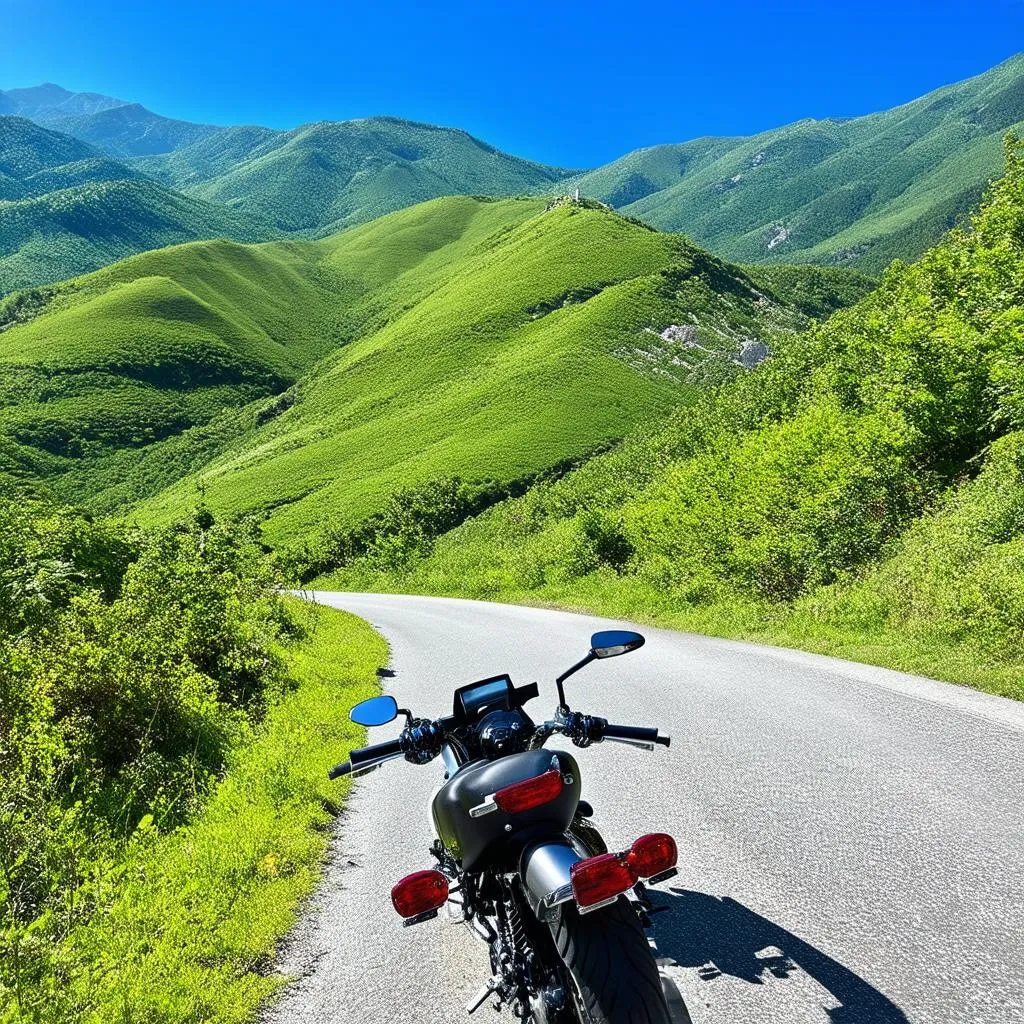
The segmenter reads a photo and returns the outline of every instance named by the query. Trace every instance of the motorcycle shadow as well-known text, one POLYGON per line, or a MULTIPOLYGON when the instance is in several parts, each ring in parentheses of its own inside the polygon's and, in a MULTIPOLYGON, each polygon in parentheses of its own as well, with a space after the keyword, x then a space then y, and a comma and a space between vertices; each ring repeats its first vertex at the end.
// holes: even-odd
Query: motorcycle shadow
POLYGON ((825 989, 842 1005, 827 1012, 833 1024, 907 1024, 907 1015, 868 982, 816 948, 733 899, 674 887, 667 891, 652 890, 649 895, 656 909, 653 930, 659 956, 672 958, 680 967, 696 969, 699 977, 708 981, 723 973, 753 984, 762 984, 766 971, 779 978, 786 978, 798 967, 825 989))

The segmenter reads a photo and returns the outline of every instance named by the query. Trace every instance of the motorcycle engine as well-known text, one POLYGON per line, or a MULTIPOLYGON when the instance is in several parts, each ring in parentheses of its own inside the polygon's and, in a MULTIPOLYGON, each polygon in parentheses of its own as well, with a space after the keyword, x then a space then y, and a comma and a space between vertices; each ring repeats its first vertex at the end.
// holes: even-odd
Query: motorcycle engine
POLYGON ((477 727, 477 735, 483 756, 492 760, 525 750, 531 723, 520 710, 497 710, 484 715, 477 727))

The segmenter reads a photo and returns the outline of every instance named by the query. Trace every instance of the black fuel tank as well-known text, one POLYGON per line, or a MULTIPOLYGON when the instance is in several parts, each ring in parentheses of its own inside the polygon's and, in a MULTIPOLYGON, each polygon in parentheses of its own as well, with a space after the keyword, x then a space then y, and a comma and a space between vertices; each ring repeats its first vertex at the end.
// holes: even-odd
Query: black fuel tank
POLYGON ((493 846, 504 842, 513 834, 534 829, 562 833, 570 826, 580 798, 581 786, 578 766, 573 757, 566 752, 541 749, 514 754, 492 761, 475 761, 464 766, 435 794, 432 809, 437 835, 467 871, 479 870, 493 846), (480 805, 501 788, 541 775, 555 767, 561 772, 563 783, 562 793, 553 800, 533 809, 512 815, 497 808, 476 818, 470 816, 470 810, 480 805), (512 830, 506 830, 507 823, 512 825, 512 830))

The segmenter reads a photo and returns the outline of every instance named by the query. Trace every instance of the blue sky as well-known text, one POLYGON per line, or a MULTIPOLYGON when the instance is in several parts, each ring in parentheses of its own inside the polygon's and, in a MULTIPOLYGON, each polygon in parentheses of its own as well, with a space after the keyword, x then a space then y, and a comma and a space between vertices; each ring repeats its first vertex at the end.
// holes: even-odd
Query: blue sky
POLYGON ((518 3, 494 2, 408 3, 204 0, 140 3, 111 0, 0 0, 0 89, 52 80, 69 88, 111 93, 171 116, 216 123, 257 123, 283 128, 315 119, 340 119, 385 113, 464 128, 505 150, 563 166, 592 166, 644 145, 711 134, 747 134, 804 117, 852 116, 902 103, 933 88, 980 72, 1024 48, 1024 0, 965 3, 781 3, 729 0, 717 3, 518 3))

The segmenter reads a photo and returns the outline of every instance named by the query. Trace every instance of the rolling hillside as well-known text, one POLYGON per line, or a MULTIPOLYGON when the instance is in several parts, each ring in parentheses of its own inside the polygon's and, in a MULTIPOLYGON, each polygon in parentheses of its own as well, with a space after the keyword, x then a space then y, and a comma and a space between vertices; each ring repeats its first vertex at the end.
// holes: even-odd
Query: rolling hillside
POLYGON ((792 645, 932 675, 1024 699, 1019 655, 1024 641, 1024 381, 1020 359, 1024 333, 1024 147, 1009 147, 1008 170, 968 229, 954 231, 917 263, 887 272, 877 290, 803 334, 781 338, 774 358, 689 407, 636 431, 617 449, 594 458, 555 482, 542 482, 434 539, 422 510, 399 503, 371 545, 336 544, 320 553, 343 567, 333 581, 346 589, 394 589, 496 599, 558 602, 616 617, 652 619, 687 629, 792 645))
POLYGON ((21 293, 0 306, 0 453, 7 468, 42 478, 81 466, 87 478, 113 453, 139 449, 264 396, 280 393, 344 337, 329 313, 345 283, 324 278, 304 253, 286 245, 246 247, 222 240, 144 253, 81 279, 34 293, 21 293))
POLYGON ((504 487, 588 454, 624 434, 633 424, 696 394, 703 383, 728 377, 754 342, 807 322, 798 305, 865 283, 824 273, 811 290, 780 279, 759 284, 676 236, 656 233, 602 210, 565 202, 545 211, 544 201, 450 198, 408 209, 320 242, 275 243, 254 247, 206 243, 147 253, 42 295, 35 305, 16 295, 0 312, 11 323, 0 346, 4 382, 0 426, 7 466, 45 477, 61 494, 113 510, 144 499, 136 513, 145 521, 162 521, 203 499, 217 512, 260 514, 269 540, 281 545, 362 520, 403 487, 454 474, 482 487, 504 487))
POLYGON ((574 180, 582 190, 664 230, 681 231, 725 258, 741 261, 841 263, 877 273, 894 257, 915 258, 977 203, 986 184, 1002 170, 1002 134, 1024 122, 1024 55, 1020 55, 975 78, 945 87, 905 105, 884 112, 846 120, 803 121, 751 137, 702 139, 638 151, 574 180))
POLYGON ((57 281, 81 274, 141 251, 197 239, 223 237, 252 242, 274 235, 270 228, 210 203, 177 193, 70 136, 45 129, 21 117, 0 117, 0 296, 16 290, 57 281))
POLYGON ((320 237, 414 204, 444 195, 514 195, 541 191, 570 173, 505 154, 461 131, 384 117, 354 121, 313 123, 284 133, 251 127, 227 129, 170 154, 141 161, 136 165, 149 175, 193 195, 261 219, 286 232, 320 237))

